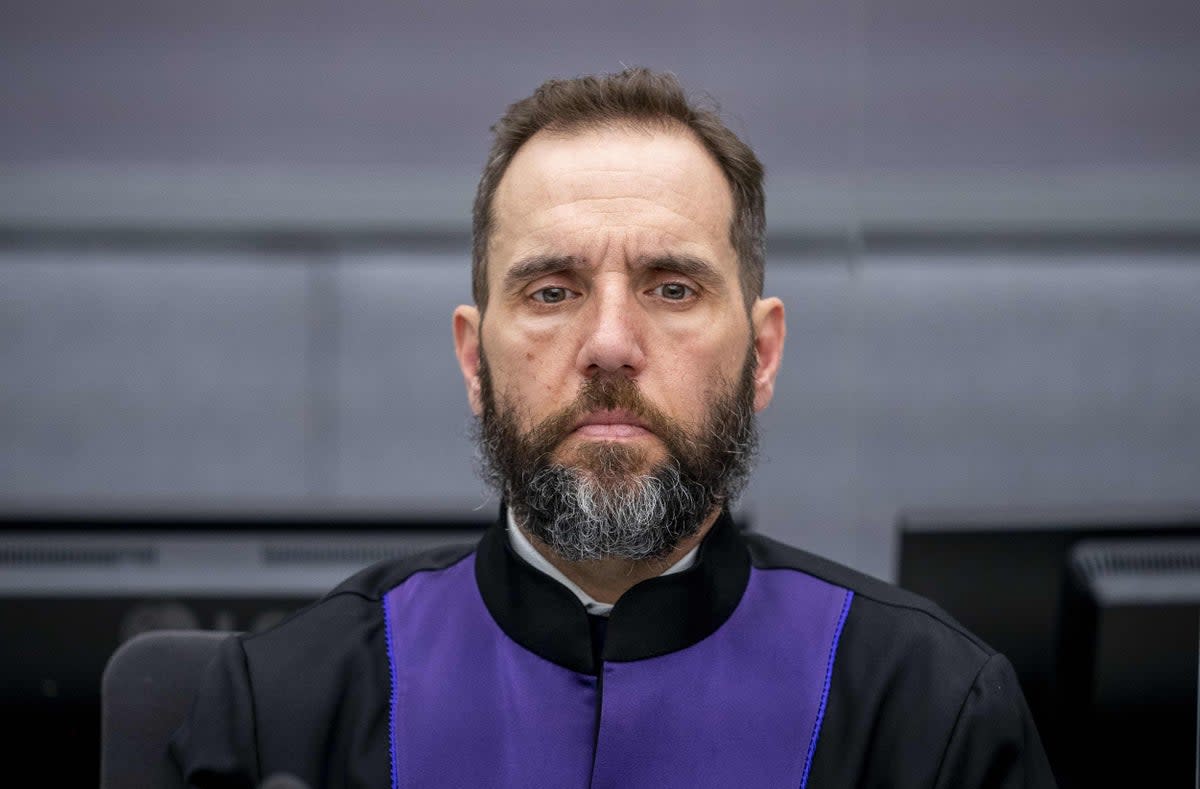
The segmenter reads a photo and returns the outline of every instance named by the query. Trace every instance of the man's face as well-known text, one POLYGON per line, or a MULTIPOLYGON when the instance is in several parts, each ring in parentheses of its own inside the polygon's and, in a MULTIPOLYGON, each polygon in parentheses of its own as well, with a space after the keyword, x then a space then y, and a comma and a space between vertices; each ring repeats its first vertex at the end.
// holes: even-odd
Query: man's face
POLYGON ((470 307, 460 307, 455 316, 456 343, 474 413, 483 414, 486 399, 521 435, 549 439, 545 448, 553 465, 578 470, 611 486, 658 469, 683 446, 703 449, 720 413, 736 400, 761 410, 770 400, 784 334, 782 307, 775 299, 758 300, 748 314, 739 282, 737 258, 729 239, 732 197, 723 173, 699 143, 686 133, 610 128, 563 135, 538 133, 519 150, 499 185, 494 204, 494 231, 487 250, 489 300, 485 317, 470 307))

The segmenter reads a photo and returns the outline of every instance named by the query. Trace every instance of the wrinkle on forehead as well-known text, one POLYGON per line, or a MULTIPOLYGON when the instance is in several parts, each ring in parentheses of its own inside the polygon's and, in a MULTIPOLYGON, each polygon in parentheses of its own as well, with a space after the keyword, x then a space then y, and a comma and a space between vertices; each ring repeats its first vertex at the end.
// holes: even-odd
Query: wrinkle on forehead
POLYGON ((517 250, 502 248, 517 243, 553 242, 559 235, 620 226, 634 233, 642 231, 678 241, 705 243, 724 256, 733 254, 729 233, 734 202, 726 178, 711 155, 688 132, 599 129, 568 136, 538 133, 519 150, 499 186, 495 200, 496 228, 491 240, 491 253, 509 252, 495 259, 510 258, 517 250))

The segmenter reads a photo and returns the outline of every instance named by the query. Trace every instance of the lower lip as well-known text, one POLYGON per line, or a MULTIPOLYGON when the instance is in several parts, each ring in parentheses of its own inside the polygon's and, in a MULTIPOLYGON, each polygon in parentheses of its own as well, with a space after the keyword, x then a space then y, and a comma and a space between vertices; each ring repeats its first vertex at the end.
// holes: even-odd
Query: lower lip
POLYGON ((575 434, 583 437, 605 439, 625 439, 636 438, 651 435, 650 431, 637 425, 621 423, 613 424, 590 424, 581 426, 575 430, 575 434))

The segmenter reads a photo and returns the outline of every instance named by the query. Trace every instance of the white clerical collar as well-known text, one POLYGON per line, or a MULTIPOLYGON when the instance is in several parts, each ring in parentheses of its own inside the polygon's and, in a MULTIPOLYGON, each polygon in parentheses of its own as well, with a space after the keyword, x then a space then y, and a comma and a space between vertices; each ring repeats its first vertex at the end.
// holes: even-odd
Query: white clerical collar
MULTIPOLYGON (((511 511, 507 510, 507 530, 511 546, 516 553, 530 565, 567 587, 582 603, 590 615, 608 616, 614 605, 597 601, 564 574, 537 551, 528 538, 516 524, 511 511)), ((694 565, 699 549, 698 545, 660 575, 669 575, 687 570, 694 565)))

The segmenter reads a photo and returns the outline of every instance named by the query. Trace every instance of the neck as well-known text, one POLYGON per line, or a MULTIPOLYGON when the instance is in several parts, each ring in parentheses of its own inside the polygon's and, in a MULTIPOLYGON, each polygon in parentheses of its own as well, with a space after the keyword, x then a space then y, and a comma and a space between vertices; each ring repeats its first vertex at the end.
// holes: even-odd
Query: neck
POLYGON ((700 543, 711 529, 720 514, 720 507, 708 515, 694 536, 684 539, 669 555, 658 559, 638 560, 611 558, 575 562, 564 560, 547 545, 520 527, 536 550, 556 568, 598 602, 613 604, 629 589, 642 581, 658 576, 677 562, 700 543))

